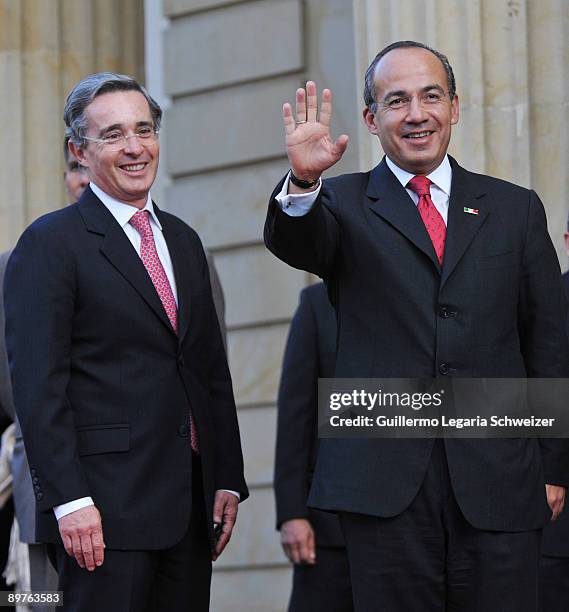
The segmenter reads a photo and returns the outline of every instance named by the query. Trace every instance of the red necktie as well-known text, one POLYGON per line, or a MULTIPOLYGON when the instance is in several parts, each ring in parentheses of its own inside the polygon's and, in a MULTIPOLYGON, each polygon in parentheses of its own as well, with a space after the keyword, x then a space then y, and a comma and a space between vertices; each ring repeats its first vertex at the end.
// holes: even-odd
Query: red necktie
POLYGON ((444 220, 432 201, 430 193, 430 186, 432 183, 426 176, 415 176, 408 182, 407 187, 413 191, 419 196, 418 209, 420 215, 424 223, 433 245, 440 264, 442 265, 444 251, 446 232, 446 226, 444 220))
MULTIPOLYGON (((129 222, 138 232, 141 237, 140 256, 157 292, 172 326, 173 330, 177 333, 178 328, 177 315, 177 307, 170 283, 158 255, 151 226, 149 219, 150 213, 146 210, 136 212, 132 217, 129 222)), ((191 447, 196 453, 199 452, 197 432, 194 422, 193 416, 190 410, 191 447)))

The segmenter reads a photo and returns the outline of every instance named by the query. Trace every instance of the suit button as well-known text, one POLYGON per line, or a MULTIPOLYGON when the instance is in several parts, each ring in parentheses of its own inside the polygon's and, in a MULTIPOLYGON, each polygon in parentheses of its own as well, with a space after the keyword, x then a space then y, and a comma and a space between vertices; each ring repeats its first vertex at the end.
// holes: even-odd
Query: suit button
POLYGON ((449 372, 449 367, 447 363, 443 362, 442 361, 439 365, 439 371, 441 375, 447 375, 449 372))
POLYGON ((32 481, 33 484, 38 484, 39 482, 39 478, 37 476, 33 476, 32 481))
POLYGON ((35 468, 31 468, 30 471, 31 475, 34 476, 38 473, 37 472, 35 468))
POLYGON ((41 489, 40 485, 38 484, 34 484, 33 487, 34 491, 39 492, 41 489))
POLYGON ((36 495, 36 497, 37 501, 41 501, 43 498, 43 493, 39 492, 36 495))
POLYGON ((448 318, 450 317, 450 313, 448 309, 444 306, 440 308, 439 312, 439 316, 444 319, 448 318))
POLYGON ((178 364, 181 366, 179 367, 184 367, 185 365, 185 360, 183 355, 179 355, 178 360, 178 364))
POLYGON ((183 424, 179 426, 178 433, 180 437, 187 437, 189 432, 189 429, 187 425, 183 424))

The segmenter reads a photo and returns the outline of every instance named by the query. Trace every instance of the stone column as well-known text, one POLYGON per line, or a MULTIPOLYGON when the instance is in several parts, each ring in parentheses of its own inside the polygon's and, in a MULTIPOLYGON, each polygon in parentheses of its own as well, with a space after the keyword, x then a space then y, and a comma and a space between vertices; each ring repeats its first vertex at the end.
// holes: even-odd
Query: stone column
POLYGON ((0 151, 0 181, 3 196, 0 202, 0 250, 12 246, 25 226, 39 216, 65 204, 65 194, 62 181, 64 124, 62 118, 63 105, 69 90, 81 78, 98 70, 110 70, 128 73, 140 78, 143 74, 143 0, 0 0, 0 87, 3 93, 3 112, 0 119, 1 146, 0 151))

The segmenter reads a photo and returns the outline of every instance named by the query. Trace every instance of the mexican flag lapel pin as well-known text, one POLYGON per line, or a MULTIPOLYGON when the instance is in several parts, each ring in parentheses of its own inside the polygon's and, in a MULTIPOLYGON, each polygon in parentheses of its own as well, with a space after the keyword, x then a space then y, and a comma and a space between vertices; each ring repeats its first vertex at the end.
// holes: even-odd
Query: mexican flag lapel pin
POLYGON ((472 208, 468 207, 464 207, 463 209, 464 213, 472 214, 473 215, 478 215, 480 210, 472 208))

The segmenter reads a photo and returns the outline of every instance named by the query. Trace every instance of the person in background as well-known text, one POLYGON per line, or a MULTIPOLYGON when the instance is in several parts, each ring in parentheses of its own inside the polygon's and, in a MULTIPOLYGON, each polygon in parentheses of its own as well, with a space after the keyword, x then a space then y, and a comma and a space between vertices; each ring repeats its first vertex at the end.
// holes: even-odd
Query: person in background
POLYGON ((316 461, 318 446, 317 432, 318 410, 318 378, 331 378, 334 374, 336 347, 336 319, 323 282, 302 289, 299 305, 292 320, 286 347, 278 395, 278 420, 274 484, 276 500, 277 523, 284 552, 293 564, 293 585, 288 612, 352 612, 353 606, 347 555, 338 517, 334 514, 308 508, 306 504, 316 461))
POLYGON ((64 140, 64 147, 63 147, 65 166, 64 175, 64 183, 66 190, 68 203, 73 203, 79 200, 83 192, 89 183, 89 177, 88 170, 85 166, 81 165, 75 157, 69 150, 68 142, 69 138, 66 136, 64 140))

